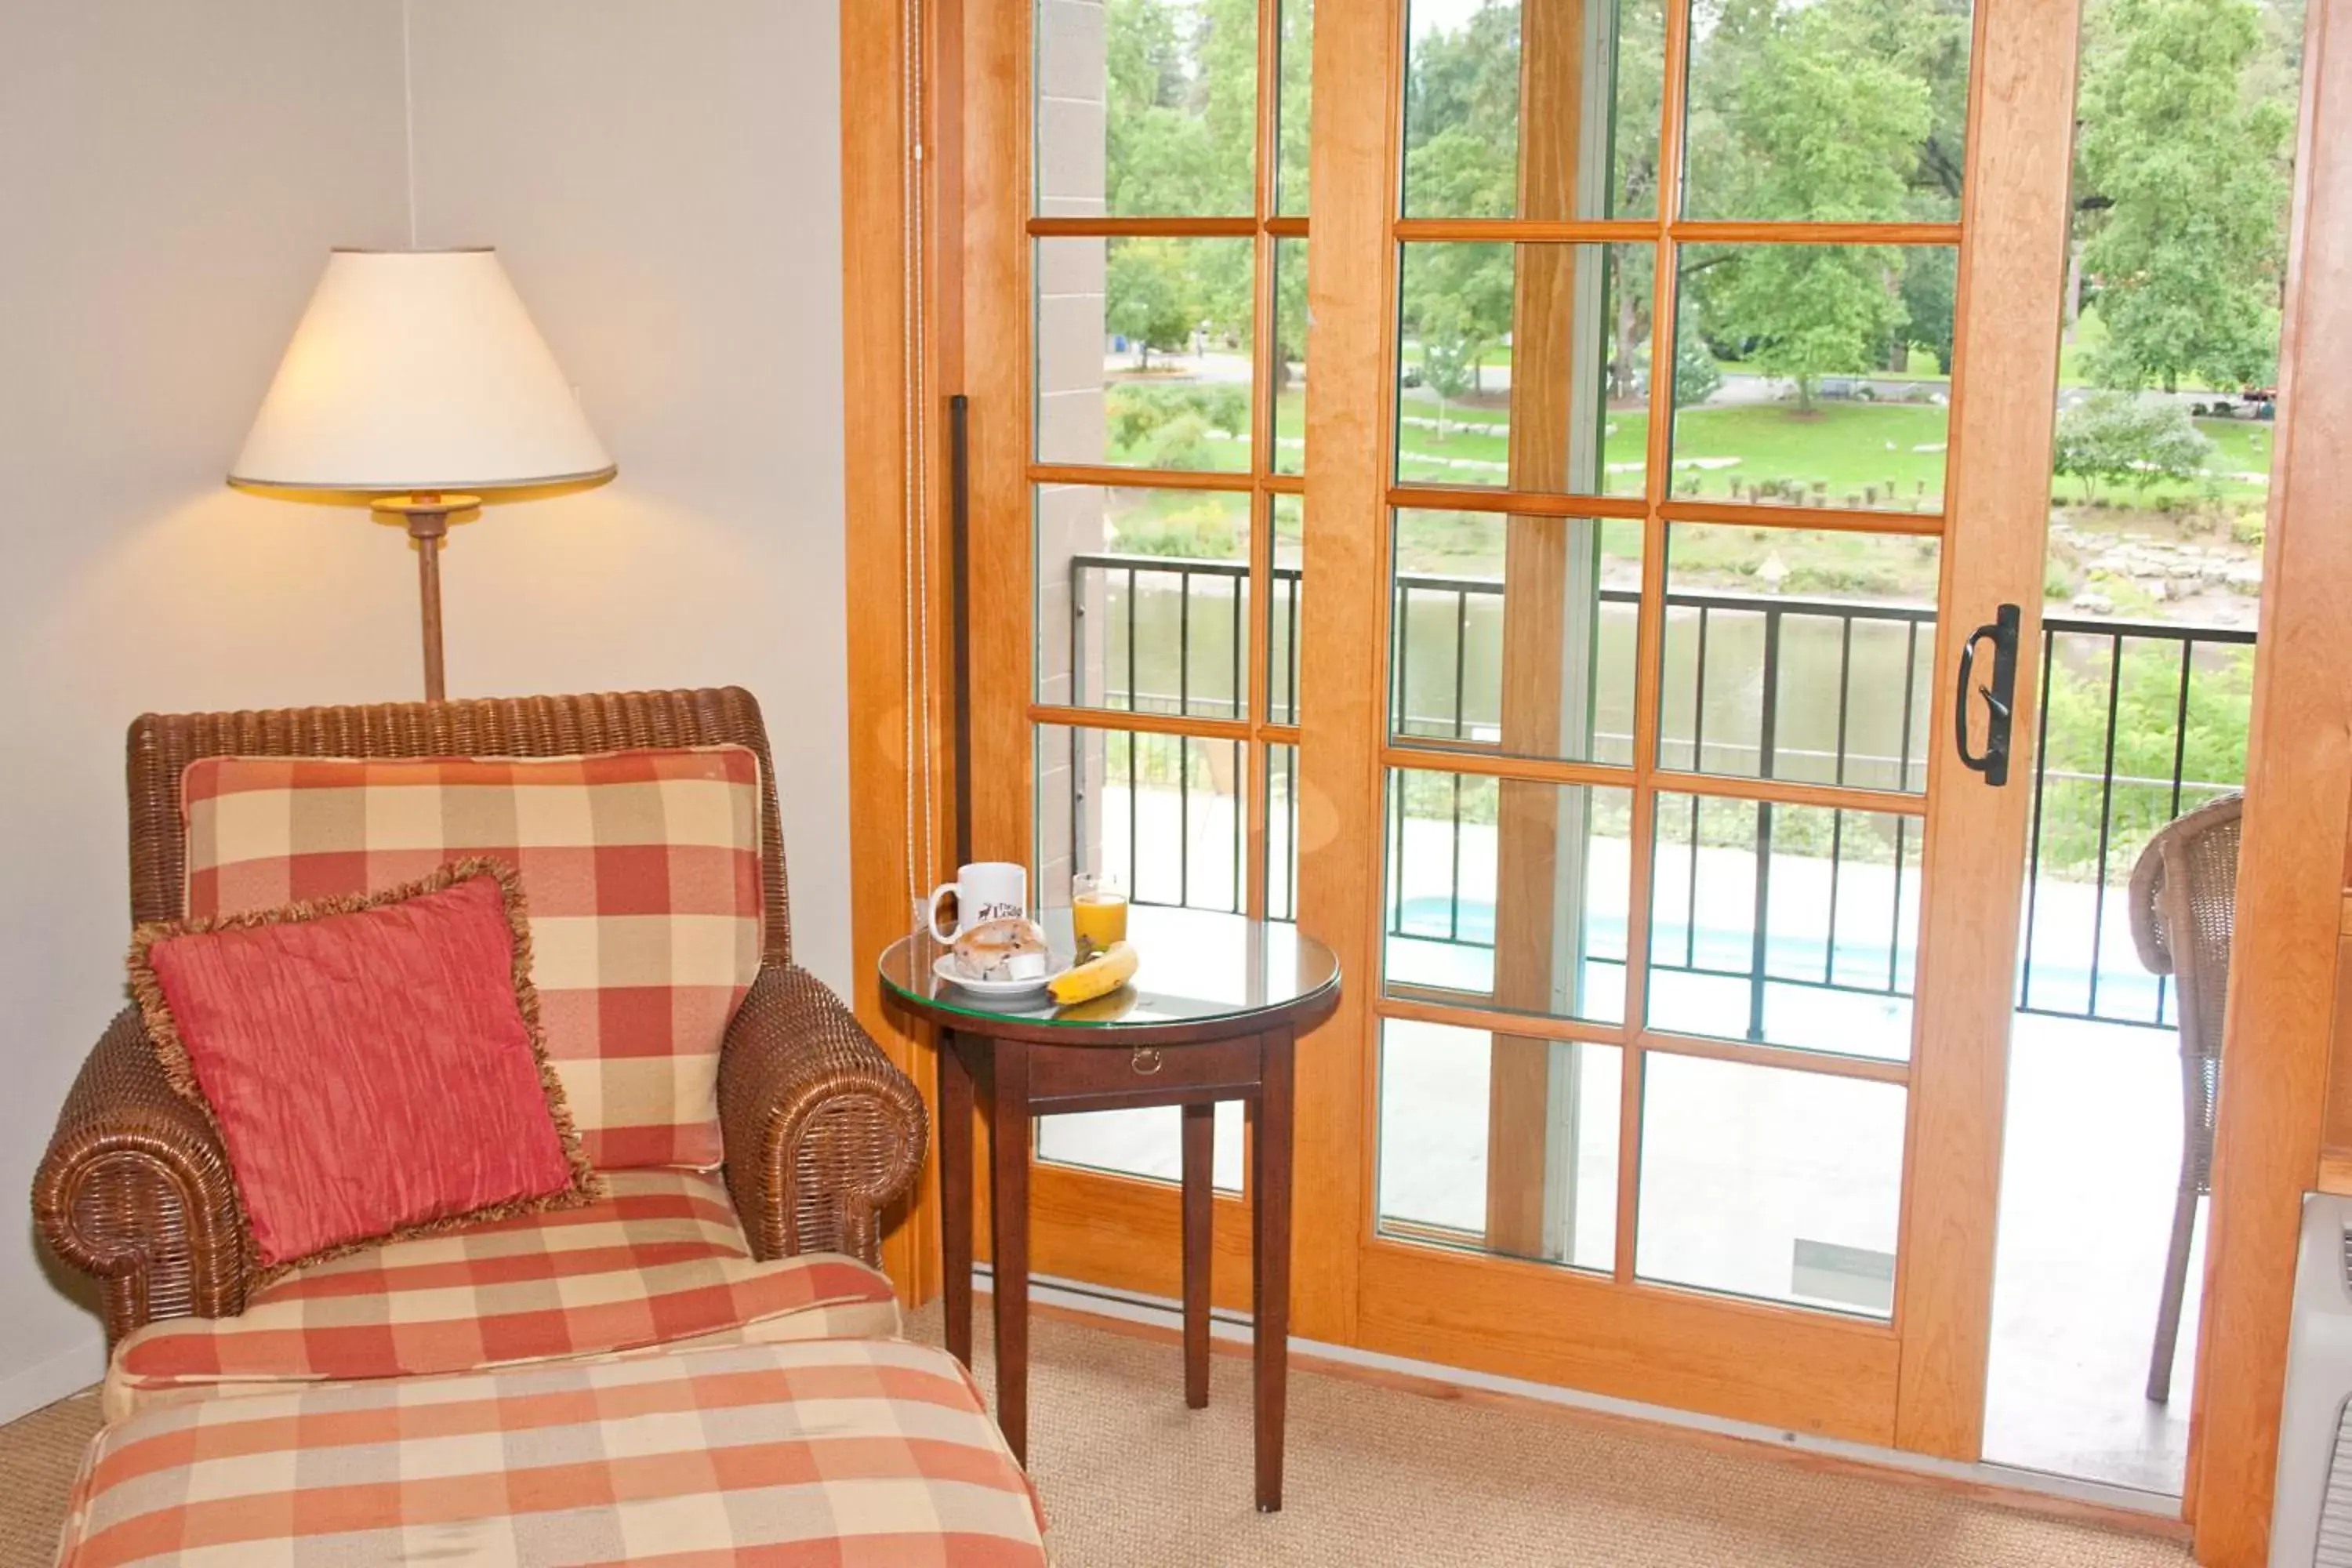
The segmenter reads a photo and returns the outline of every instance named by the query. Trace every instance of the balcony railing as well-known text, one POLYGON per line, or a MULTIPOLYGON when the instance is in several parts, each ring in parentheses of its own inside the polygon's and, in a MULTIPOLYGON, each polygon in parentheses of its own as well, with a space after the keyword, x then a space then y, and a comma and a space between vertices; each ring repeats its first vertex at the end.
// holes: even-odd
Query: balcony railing
MULTIPOLYGON (((2241 783, 2253 632, 2244 628, 2055 616, 2043 621, 2040 731, 2032 779, 2032 836, 2017 1005, 2056 1016, 2157 1026, 2171 1023, 2167 984, 2141 969, 2129 942, 2123 891, 2140 847, 2161 823, 2241 783)), ((1929 606, 1738 593, 1669 593, 1665 603, 1676 682, 1662 746, 1671 765, 1689 771, 1916 791, 1925 785, 1935 611, 1929 606), (1709 733, 1709 645, 1727 632, 1742 640, 1727 664, 1758 683, 1735 734, 1709 733), (1821 705, 1802 716, 1781 711, 1782 668, 1800 637, 1810 662, 1795 689, 1823 691, 1821 705), (1894 659, 1903 664, 1893 708, 1855 724, 1857 660, 1883 698, 1894 659)), ((1896 923, 1916 900, 1917 825, 1908 816, 1812 810, 1828 829, 1775 849, 1773 807, 1759 805, 1746 846, 1755 865, 1751 947, 1735 959, 1711 958, 1696 910, 1701 815, 1695 796, 1658 830, 1687 848, 1682 929, 1653 931, 1650 967, 1749 981, 1753 1023, 1760 1026, 1766 982, 1885 996, 1908 995, 1912 969, 1911 931, 1841 931, 1835 903, 1857 842, 1891 877, 1896 923), (1825 860, 1831 908, 1808 935, 1772 932, 1769 885, 1776 853, 1825 860)), ((1070 559, 1072 692, 1081 705, 1227 719, 1245 713, 1248 640, 1245 562, 1090 552, 1070 559)), ((1438 740, 1449 748, 1500 749, 1500 722, 1469 672, 1497 646, 1505 584, 1497 578, 1412 574, 1396 578, 1391 701, 1402 739, 1438 740)), ((1491 831, 1457 787, 1444 803, 1414 802, 1411 820, 1451 838, 1443 894, 1391 889, 1386 923, 1391 937, 1492 949, 1492 905, 1463 886, 1464 835, 1491 831)), ((1269 711, 1278 722, 1294 719, 1300 570, 1276 566, 1267 652, 1269 711)), ((1622 713, 1596 712, 1588 754, 1605 763, 1631 760, 1630 696, 1622 713)), ((1295 845, 1296 792, 1269 793, 1269 829, 1281 846, 1295 845)), ((1601 588, 1601 616, 1621 617, 1627 661, 1636 590, 1601 588)), ((1136 816, 1138 752, 1125 752, 1129 853, 1146 854, 1136 816)), ((1391 853, 1402 844, 1409 807, 1402 789, 1390 801, 1391 853)), ((1179 762, 1172 786, 1189 795, 1195 765, 1179 762)), ((1586 953, 1588 963, 1622 963, 1622 954, 1586 953)), ((1276 875, 1286 908, 1293 879, 1276 875)))

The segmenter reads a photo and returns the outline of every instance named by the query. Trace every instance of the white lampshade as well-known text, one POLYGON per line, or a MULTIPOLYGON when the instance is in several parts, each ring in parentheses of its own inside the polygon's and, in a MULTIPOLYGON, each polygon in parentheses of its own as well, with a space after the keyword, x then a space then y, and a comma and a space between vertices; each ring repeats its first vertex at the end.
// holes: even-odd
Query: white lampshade
POLYGON ((613 460, 582 413, 569 384, 491 248, 440 251, 334 250, 229 476, 230 484, 258 489, 374 495, 495 491, 598 482, 614 472, 613 460))

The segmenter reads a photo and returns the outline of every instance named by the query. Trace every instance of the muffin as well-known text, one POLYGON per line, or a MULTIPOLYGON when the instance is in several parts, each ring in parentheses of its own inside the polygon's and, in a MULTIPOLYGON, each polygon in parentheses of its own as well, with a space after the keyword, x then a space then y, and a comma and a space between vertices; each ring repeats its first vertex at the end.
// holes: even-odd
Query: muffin
POLYGON ((1048 950, 1041 929, 1025 919, 1009 917, 984 922, 959 934, 952 945, 952 968, 959 978, 981 982, 999 982, 1044 979, 1049 969, 1048 950))

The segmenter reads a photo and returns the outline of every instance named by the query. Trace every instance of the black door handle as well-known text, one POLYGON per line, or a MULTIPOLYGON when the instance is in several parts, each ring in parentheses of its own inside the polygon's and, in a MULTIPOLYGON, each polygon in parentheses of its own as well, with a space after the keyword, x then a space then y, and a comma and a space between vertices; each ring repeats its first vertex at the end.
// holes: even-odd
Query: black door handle
POLYGON ((1962 764, 1983 774, 1988 784, 1999 788, 2008 782, 2021 609, 2016 604, 2000 605, 1994 621, 1979 626, 1964 643, 1960 655, 1954 714, 1956 743, 1962 764), (1975 692, 1983 698, 1988 709, 1985 746, 1981 755, 1971 751, 1969 737, 1969 710, 1978 644, 1987 639, 1993 644, 1993 661, 1990 683, 1975 685, 1975 692))

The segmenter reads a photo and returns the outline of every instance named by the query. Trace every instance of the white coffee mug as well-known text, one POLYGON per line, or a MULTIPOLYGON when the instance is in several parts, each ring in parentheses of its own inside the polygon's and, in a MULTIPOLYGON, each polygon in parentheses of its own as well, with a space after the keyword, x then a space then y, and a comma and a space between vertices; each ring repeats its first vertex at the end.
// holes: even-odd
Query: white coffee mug
POLYGON ((961 866, 956 880, 938 887, 930 895, 927 918, 931 936, 942 943, 952 942, 957 932, 995 919, 1027 917, 1027 868, 1013 862, 982 862, 961 866), (957 900, 957 931, 943 931, 940 927, 940 901, 951 893, 957 900))

